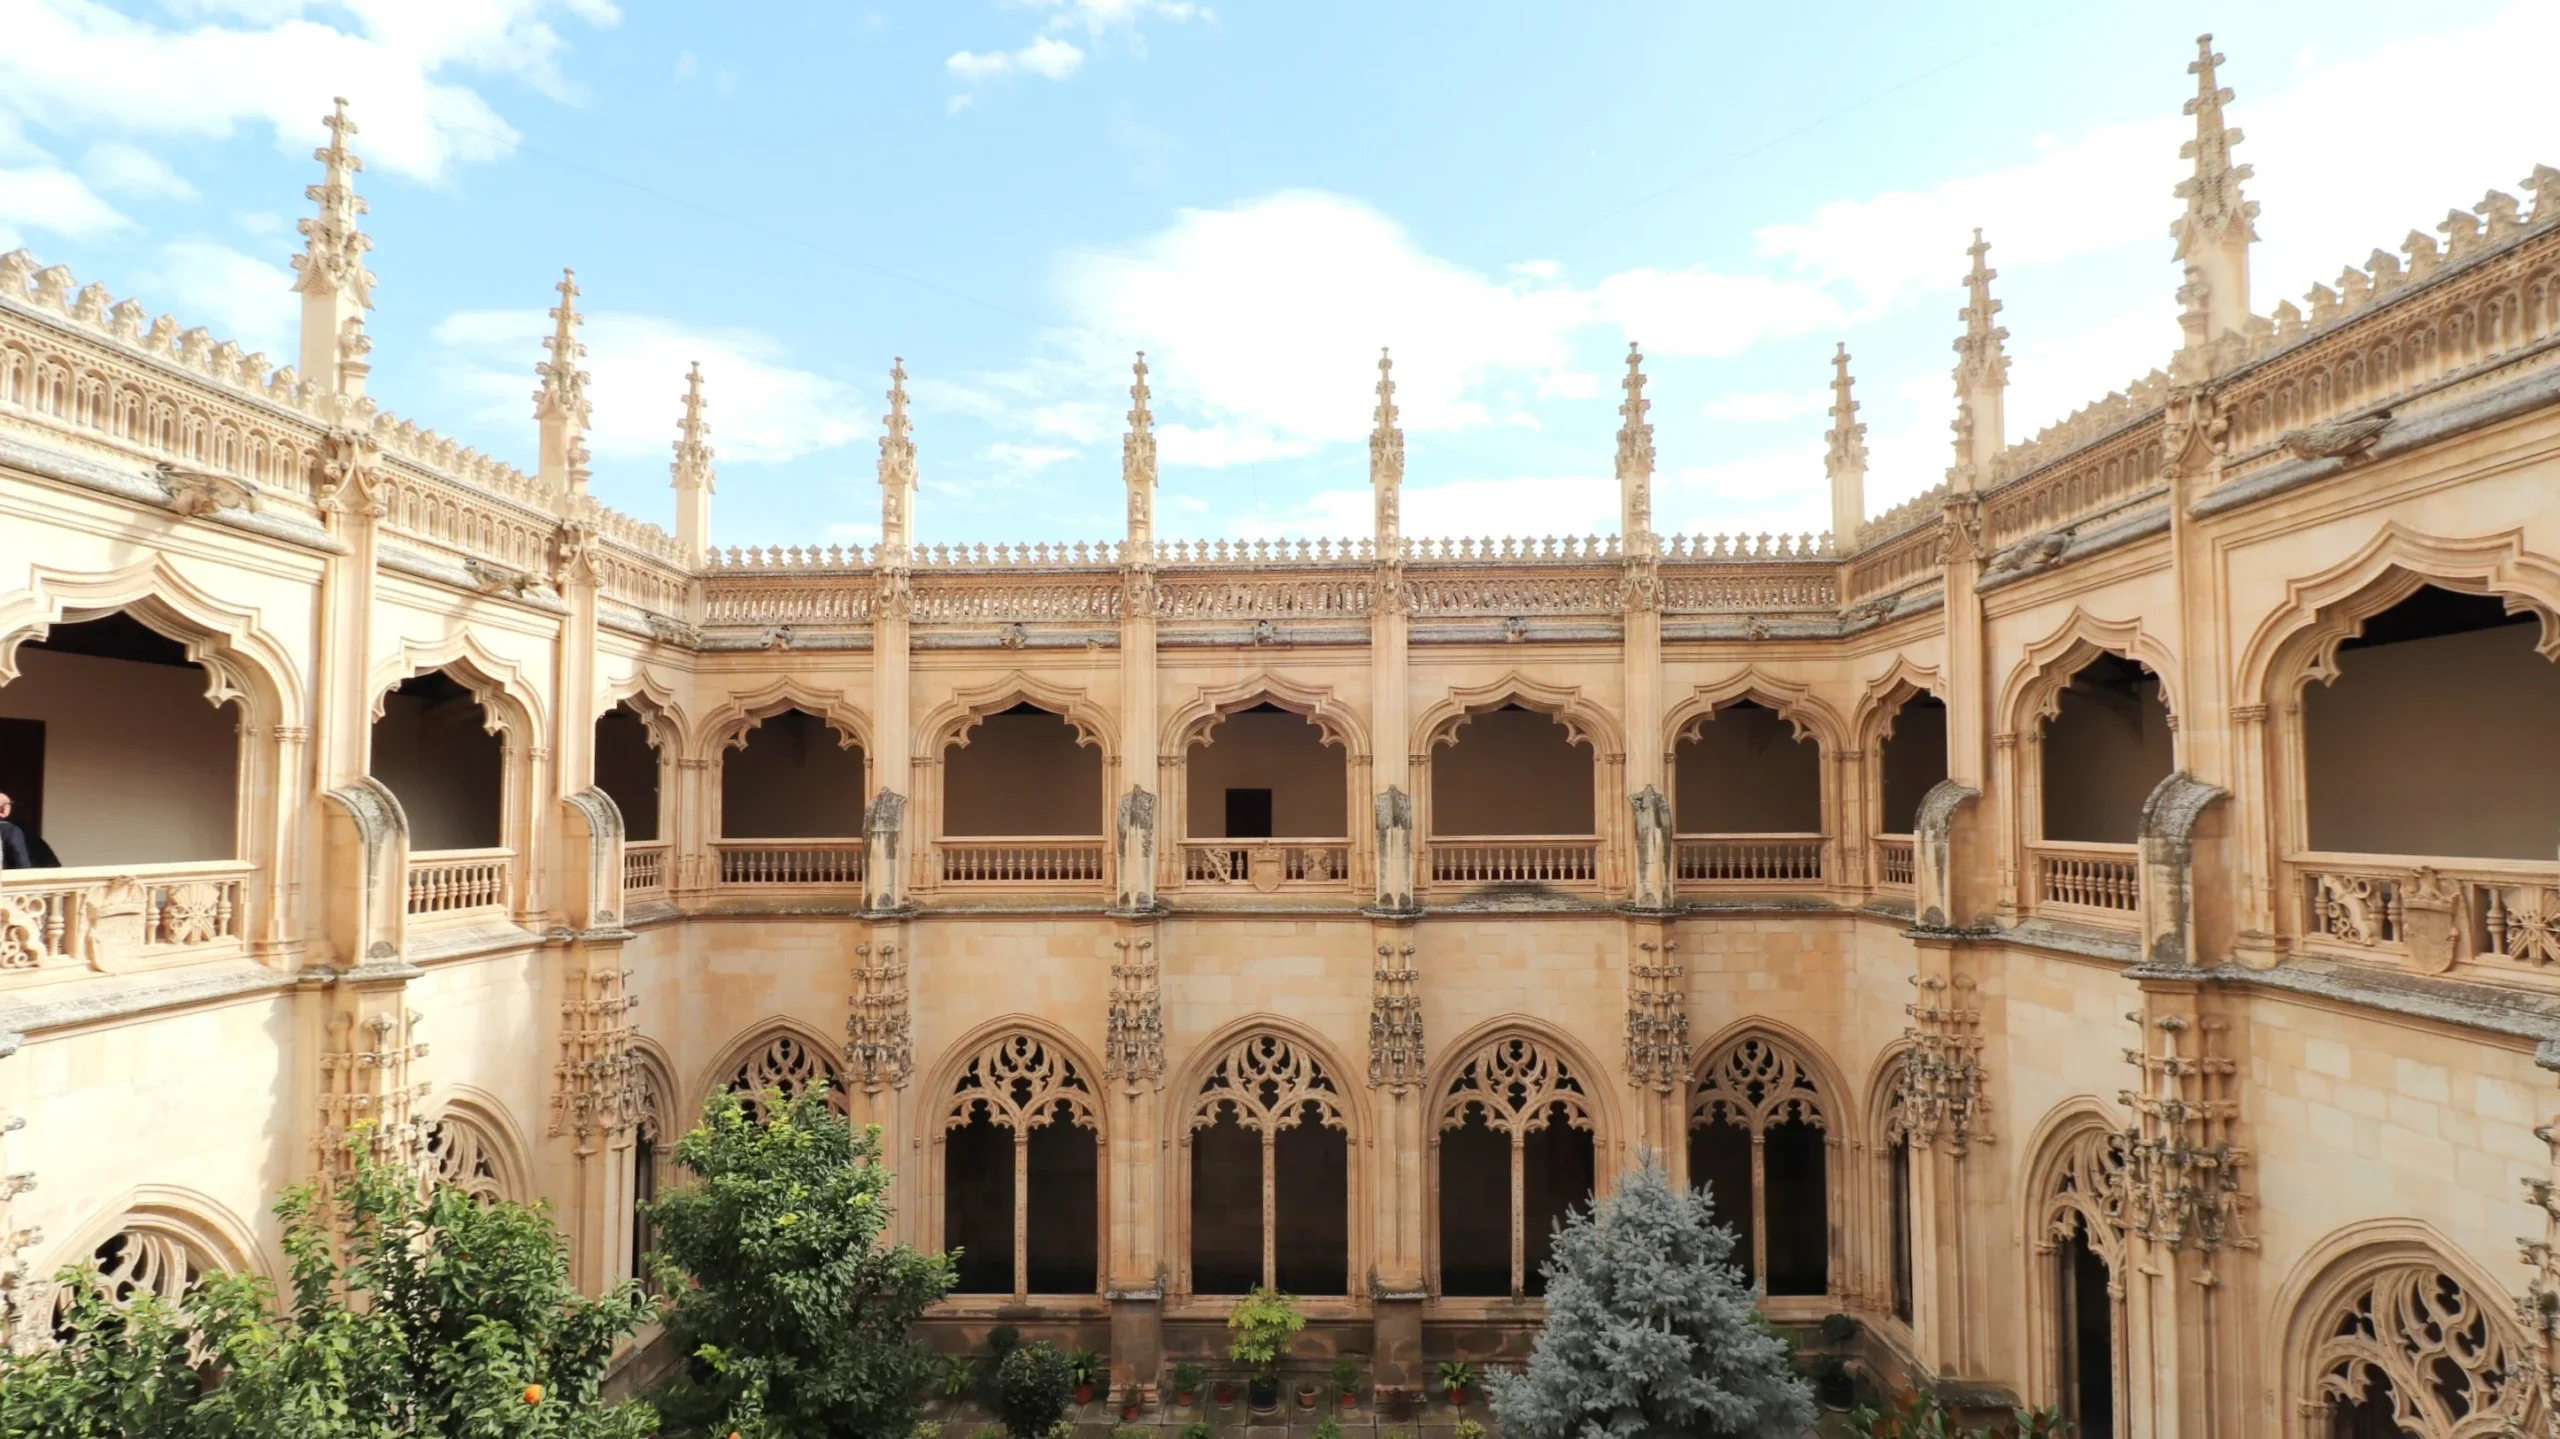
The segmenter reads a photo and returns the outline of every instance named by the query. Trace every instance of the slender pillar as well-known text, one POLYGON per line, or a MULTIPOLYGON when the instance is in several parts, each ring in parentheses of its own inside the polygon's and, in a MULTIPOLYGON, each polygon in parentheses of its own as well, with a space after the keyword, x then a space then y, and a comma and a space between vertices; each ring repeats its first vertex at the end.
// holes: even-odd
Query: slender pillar
POLYGON ((906 413, 905 374, 902 361, 894 361, 878 467, 882 499, 881 539, 874 563, 876 590, 873 636, 872 792, 867 820, 866 904, 874 912, 904 909, 913 878, 928 861, 929 836, 913 833, 914 825, 899 825, 913 791, 915 762, 911 732, 910 655, 912 518, 917 484, 916 454, 906 413), (883 805, 893 821, 883 825, 883 805), (904 832, 903 846, 893 841, 904 832))

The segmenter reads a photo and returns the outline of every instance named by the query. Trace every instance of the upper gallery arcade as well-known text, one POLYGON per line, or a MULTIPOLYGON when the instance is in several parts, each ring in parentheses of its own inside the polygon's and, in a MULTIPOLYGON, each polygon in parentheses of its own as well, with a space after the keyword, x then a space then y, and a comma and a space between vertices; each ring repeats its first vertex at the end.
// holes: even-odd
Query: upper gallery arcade
POLYGON ((1391 356, 1377 362, 1369 535, 1317 541, 1159 539, 1148 367, 1133 367, 1118 540, 985 547, 926 543, 914 528, 920 455, 898 366, 879 445, 877 546, 715 549, 709 374, 680 380, 672 535, 590 495, 578 285, 564 273, 537 377, 530 473, 393 416, 368 393, 372 275, 352 122, 340 105, 301 226, 299 354, 284 368, 17 252, 0 257, 0 790, 61 867, 0 874, 0 1104, 27 1124, 0 1137, 1 1303, 22 1336, 46 1323, 39 1275, 88 1256, 140 1287, 280 1263, 265 1196, 326 1162, 357 1123, 451 1181, 556 1205, 590 1287, 631 1272, 675 1135, 714 1087, 825 1084, 889 1138, 905 1237, 964 1249, 961 1288, 935 1322, 1069 1325, 1133 1383, 1212 1347, 1230 1295, 1273 1282, 1306 1296, 1319 1342, 1411 1387, 1431 1359, 1512 1355, 1538 1314, 1548 1225, 1645 1154, 1714 1191, 1775 1317, 1861 1316, 1881 1367, 2067 1407, 2085 1434, 2471 1434, 2543 1414, 2555 1262, 2545 1234, 2560 980, 2560 173, 2546 168, 2261 315, 2250 300, 2254 205, 2208 42, 2171 223, 2182 344, 2145 378, 2014 444, 1990 236, 1967 252, 1945 481, 1874 517, 1847 351, 1834 361, 1825 536, 1660 536, 1643 354, 1625 357, 1614 535, 1447 541, 1402 532, 1405 453, 1391 356))

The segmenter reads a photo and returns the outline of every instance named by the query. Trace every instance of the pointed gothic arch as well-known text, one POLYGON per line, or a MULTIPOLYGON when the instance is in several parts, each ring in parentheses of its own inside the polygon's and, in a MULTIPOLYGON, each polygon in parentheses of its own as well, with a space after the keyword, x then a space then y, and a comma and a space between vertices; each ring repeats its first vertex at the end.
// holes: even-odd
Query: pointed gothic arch
POLYGON ((782 675, 750 690, 728 692, 707 708, 696 728, 698 758, 714 764, 726 753, 743 748, 750 733, 763 721, 790 710, 799 710, 821 719, 837 735, 839 748, 872 750, 868 715, 850 703, 843 690, 818 687, 792 675, 782 675))
POLYGON ((1846 1172, 1842 1145, 1857 1123, 1845 1086, 1818 1046, 1769 1020, 1742 1020, 1703 1050, 1689 1082, 1686 1106, 1690 1156, 1689 1183, 1714 1187, 1720 1218, 1737 1230, 1739 1263, 1774 1296, 1831 1294, 1839 1288, 1841 1181, 1846 1172), (1747 1195, 1747 1216, 1738 1222, 1733 1215, 1747 1195))
MULTIPOLYGON (((93 1217, 54 1251, 54 1258, 34 1272, 49 1276, 72 1264, 91 1268, 113 1302, 122 1304, 141 1292, 174 1302, 200 1279, 212 1274, 264 1274, 268 1270, 253 1230, 215 1198, 184 1186, 150 1184, 135 1187, 96 1209, 93 1217)), ((69 1295, 56 1293, 57 1315, 69 1295)))
POLYGON ((931 1138, 927 1211, 932 1247, 963 1249, 960 1295, 991 1294, 1022 1304, 1032 1295, 1089 1295, 1099 1291, 1106 1187, 1106 1115, 1100 1067, 1075 1042, 1047 1022, 1019 1013, 981 1024, 953 1045, 920 1097, 920 1119, 931 1138))
POLYGON ((812 1087, 822 1086, 829 1095, 831 1107, 843 1114, 850 1104, 842 1083, 842 1041, 828 1038, 814 1028, 791 1018, 775 1017, 756 1022, 735 1038, 701 1074, 690 1114, 698 1116, 716 1093, 726 1088, 738 1091, 750 1115, 759 1111, 757 1096, 769 1088, 776 1088, 793 1097, 812 1087))
POLYGON ((2526 1369, 2530 1340, 2518 1330, 2502 1283, 2422 1221, 2374 1220, 2334 1232, 2307 1250, 2278 1292, 2272 1313, 2282 1327, 2276 1412, 2293 1425, 2288 1439, 2330 1439, 2341 1410, 2365 1405, 2372 1418, 2427 1439, 2486 1439, 2515 1432, 2534 1413, 2537 1400, 2526 1369))
POLYGON ((1549 684, 1514 669, 1486 684, 1453 687, 1418 716, 1412 730, 1412 763, 1426 768, 1432 748, 1454 744, 1458 729, 1470 717, 1512 705, 1546 714, 1566 726, 1570 743, 1591 747, 1598 762, 1623 765, 1626 748, 1623 726, 1608 709, 1586 696, 1580 687, 1549 684))
POLYGON ((1428 1279, 1435 1294, 1515 1300, 1543 1295, 1542 1269, 1554 1225, 1573 1207, 1590 1203, 1603 1181, 1610 1123, 1603 1072, 1551 1026, 1523 1016, 1508 1016, 1479 1025, 1443 1053, 1425 1093, 1429 1151, 1428 1279))
POLYGON ((2111 1439, 2127 1422, 2128 1364, 2126 1157, 2123 1122, 2094 1096, 2069 1099, 2047 1114, 2029 1143, 2021 1206, 2027 1265, 2025 1307, 2031 1341, 2026 1366, 2029 1392, 2039 1403, 2055 1405, 2088 1439, 2111 1439))
POLYGON ((1262 1283, 1309 1295, 1361 1294, 1366 1237, 1353 1198, 1361 1191, 1352 1168, 1367 1132, 1354 1073, 1314 1031, 1276 1015, 1254 1015, 1230 1023, 1202 1044, 1168 1093, 1167 1115, 1178 1154, 1179 1286, 1186 1294, 1242 1293, 1262 1283))
POLYGON ((1672 707, 1666 717, 1663 771, 1674 807, 1675 827, 1683 834, 1750 833, 1829 837, 1839 833, 1837 814, 1842 798, 1833 770, 1848 760, 1847 728, 1838 713, 1806 684, 1763 673, 1757 666, 1747 665, 1717 682, 1699 685, 1672 707), (1720 714, 1731 714, 1739 707, 1756 707, 1758 724, 1712 728, 1720 714), (1681 751, 1691 749, 1689 769, 1684 773, 1681 751))
POLYGON ((1302 716, 1318 728, 1324 744, 1343 749, 1348 759, 1365 764, 1371 756, 1369 730, 1358 712, 1336 699, 1334 687, 1300 682, 1281 672, 1267 669, 1231 684, 1201 687, 1168 715, 1160 730, 1158 751, 1161 756, 1179 757, 1192 747, 1214 743, 1214 729, 1228 716, 1263 702, 1302 716))
POLYGON ((648 1259, 656 1244, 647 1206, 667 1191, 676 1171, 675 1150, 677 1139, 691 1127, 691 1118, 676 1109, 680 1095, 671 1058, 657 1041, 634 1035, 632 1080, 634 1089, 632 1211, 630 1215, 632 1278, 653 1285, 648 1259))
POLYGON ((426 1126, 420 1165, 432 1187, 456 1186, 483 1203, 501 1201, 529 1202, 533 1196, 527 1148, 521 1134, 494 1096, 467 1086, 453 1086, 426 1126))

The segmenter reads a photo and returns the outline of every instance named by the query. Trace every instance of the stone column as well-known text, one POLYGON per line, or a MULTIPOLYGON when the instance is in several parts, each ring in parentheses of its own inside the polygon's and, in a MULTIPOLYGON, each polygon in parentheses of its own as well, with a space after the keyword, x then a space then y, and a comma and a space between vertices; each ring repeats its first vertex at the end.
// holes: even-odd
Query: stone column
POLYGON ((914 1073, 911 1021, 912 923, 902 912, 874 912, 854 947, 850 978, 844 1080, 849 1116, 856 1127, 876 1127, 880 1135, 880 1155, 897 1173, 897 1236, 912 1242, 921 1232, 923 1216, 915 1212, 914 1197, 924 1189, 925 1136, 905 1134, 901 1119, 902 1096, 914 1073))
POLYGON ((557 1206, 570 1247, 572 1279, 586 1293, 599 1293, 633 1274, 630 1214, 636 1197, 633 1142, 639 1107, 631 1014, 639 1001, 627 991, 622 949, 631 935, 622 922, 623 818, 608 794, 589 785, 564 798, 558 897, 565 923, 551 931, 550 997, 562 1019, 542 1164, 549 1173, 544 1188, 557 1206))
POLYGON ((1373 1379, 1380 1403, 1421 1399, 1425 1380, 1420 1310, 1427 1297, 1424 1209, 1432 1118, 1427 1090, 1428 1062, 1418 985, 1415 916, 1373 912, 1370 932, 1375 951, 1367 1072, 1379 1128, 1370 1178, 1374 1238, 1371 1293, 1373 1321, 1373 1379))
POLYGON ((1124 914, 1115 937, 1104 1070, 1109 1118, 1109 1205, 1104 1285, 1111 1318, 1111 1383, 1116 1389, 1135 1384, 1152 1395, 1161 1366, 1163 1305, 1166 1265, 1161 1239, 1166 1227, 1163 1128, 1165 1058, 1156 921, 1151 914, 1124 914))
POLYGON ((1676 929, 1670 915, 1629 912, 1625 925, 1627 980, 1626 1068, 1637 1149, 1651 1154, 1675 1183, 1686 1185, 1686 1111, 1692 1056, 1684 963, 1679 959, 1676 929))

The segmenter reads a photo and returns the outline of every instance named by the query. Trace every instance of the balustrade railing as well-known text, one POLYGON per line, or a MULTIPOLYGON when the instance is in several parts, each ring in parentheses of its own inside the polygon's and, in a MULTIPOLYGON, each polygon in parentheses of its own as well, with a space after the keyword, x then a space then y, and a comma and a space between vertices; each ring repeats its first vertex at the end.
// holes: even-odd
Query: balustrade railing
POLYGON ((0 876, 0 979, 50 968, 102 968, 210 957, 240 950, 245 940, 244 887, 252 866, 242 861, 12 871, 0 876))
POLYGON ((865 845, 859 838, 790 840, 717 840, 711 845, 716 858, 718 882, 725 886, 817 885, 859 885, 864 877, 865 845))
POLYGON ((1496 838, 1435 838, 1428 841, 1428 873, 1432 883, 1456 885, 1509 884, 1586 885, 1597 883, 1599 842, 1595 837, 1524 836, 1496 838))
POLYGON ((1348 839, 1215 839, 1183 841, 1183 883, 1203 887, 1234 886, 1268 892, 1285 887, 1343 886, 1349 879, 1350 848, 1348 839))
POLYGON ((2314 853, 2297 856, 2292 863, 2301 907, 2301 939, 2307 947, 2354 957, 2378 957, 2437 971, 2457 962, 2549 972, 2560 965, 2560 863, 2314 853))
POLYGON ((671 845, 666 841, 627 842, 624 847, 623 892, 627 895, 659 893, 667 890, 671 845))
POLYGON ((411 915, 444 915, 477 910, 504 910, 510 903, 510 875, 514 854, 507 848, 412 853, 408 867, 406 910, 411 915))
POLYGON ((1893 888, 1911 888, 1915 882, 1915 839, 1911 836, 1878 835, 1871 840, 1872 870, 1877 886, 1893 888))
POLYGON ((2107 922, 2119 923, 2139 911, 2139 872, 2137 847, 2129 844, 2076 844, 2040 843, 2029 847, 2037 907, 2094 912, 2107 922))
POLYGON ((1825 839, 1818 834, 1733 834, 1678 836, 1674 844, 1675 879, 1688 883, 1760 884, 1819 882, 1824 876, 1825 839))
POLYGON ((1097 885, 1105 878, 1105 844, 1100 838, 1005 837, 993 838, 943 839, 936 844, 940 882, 958 885, 1097 885))

